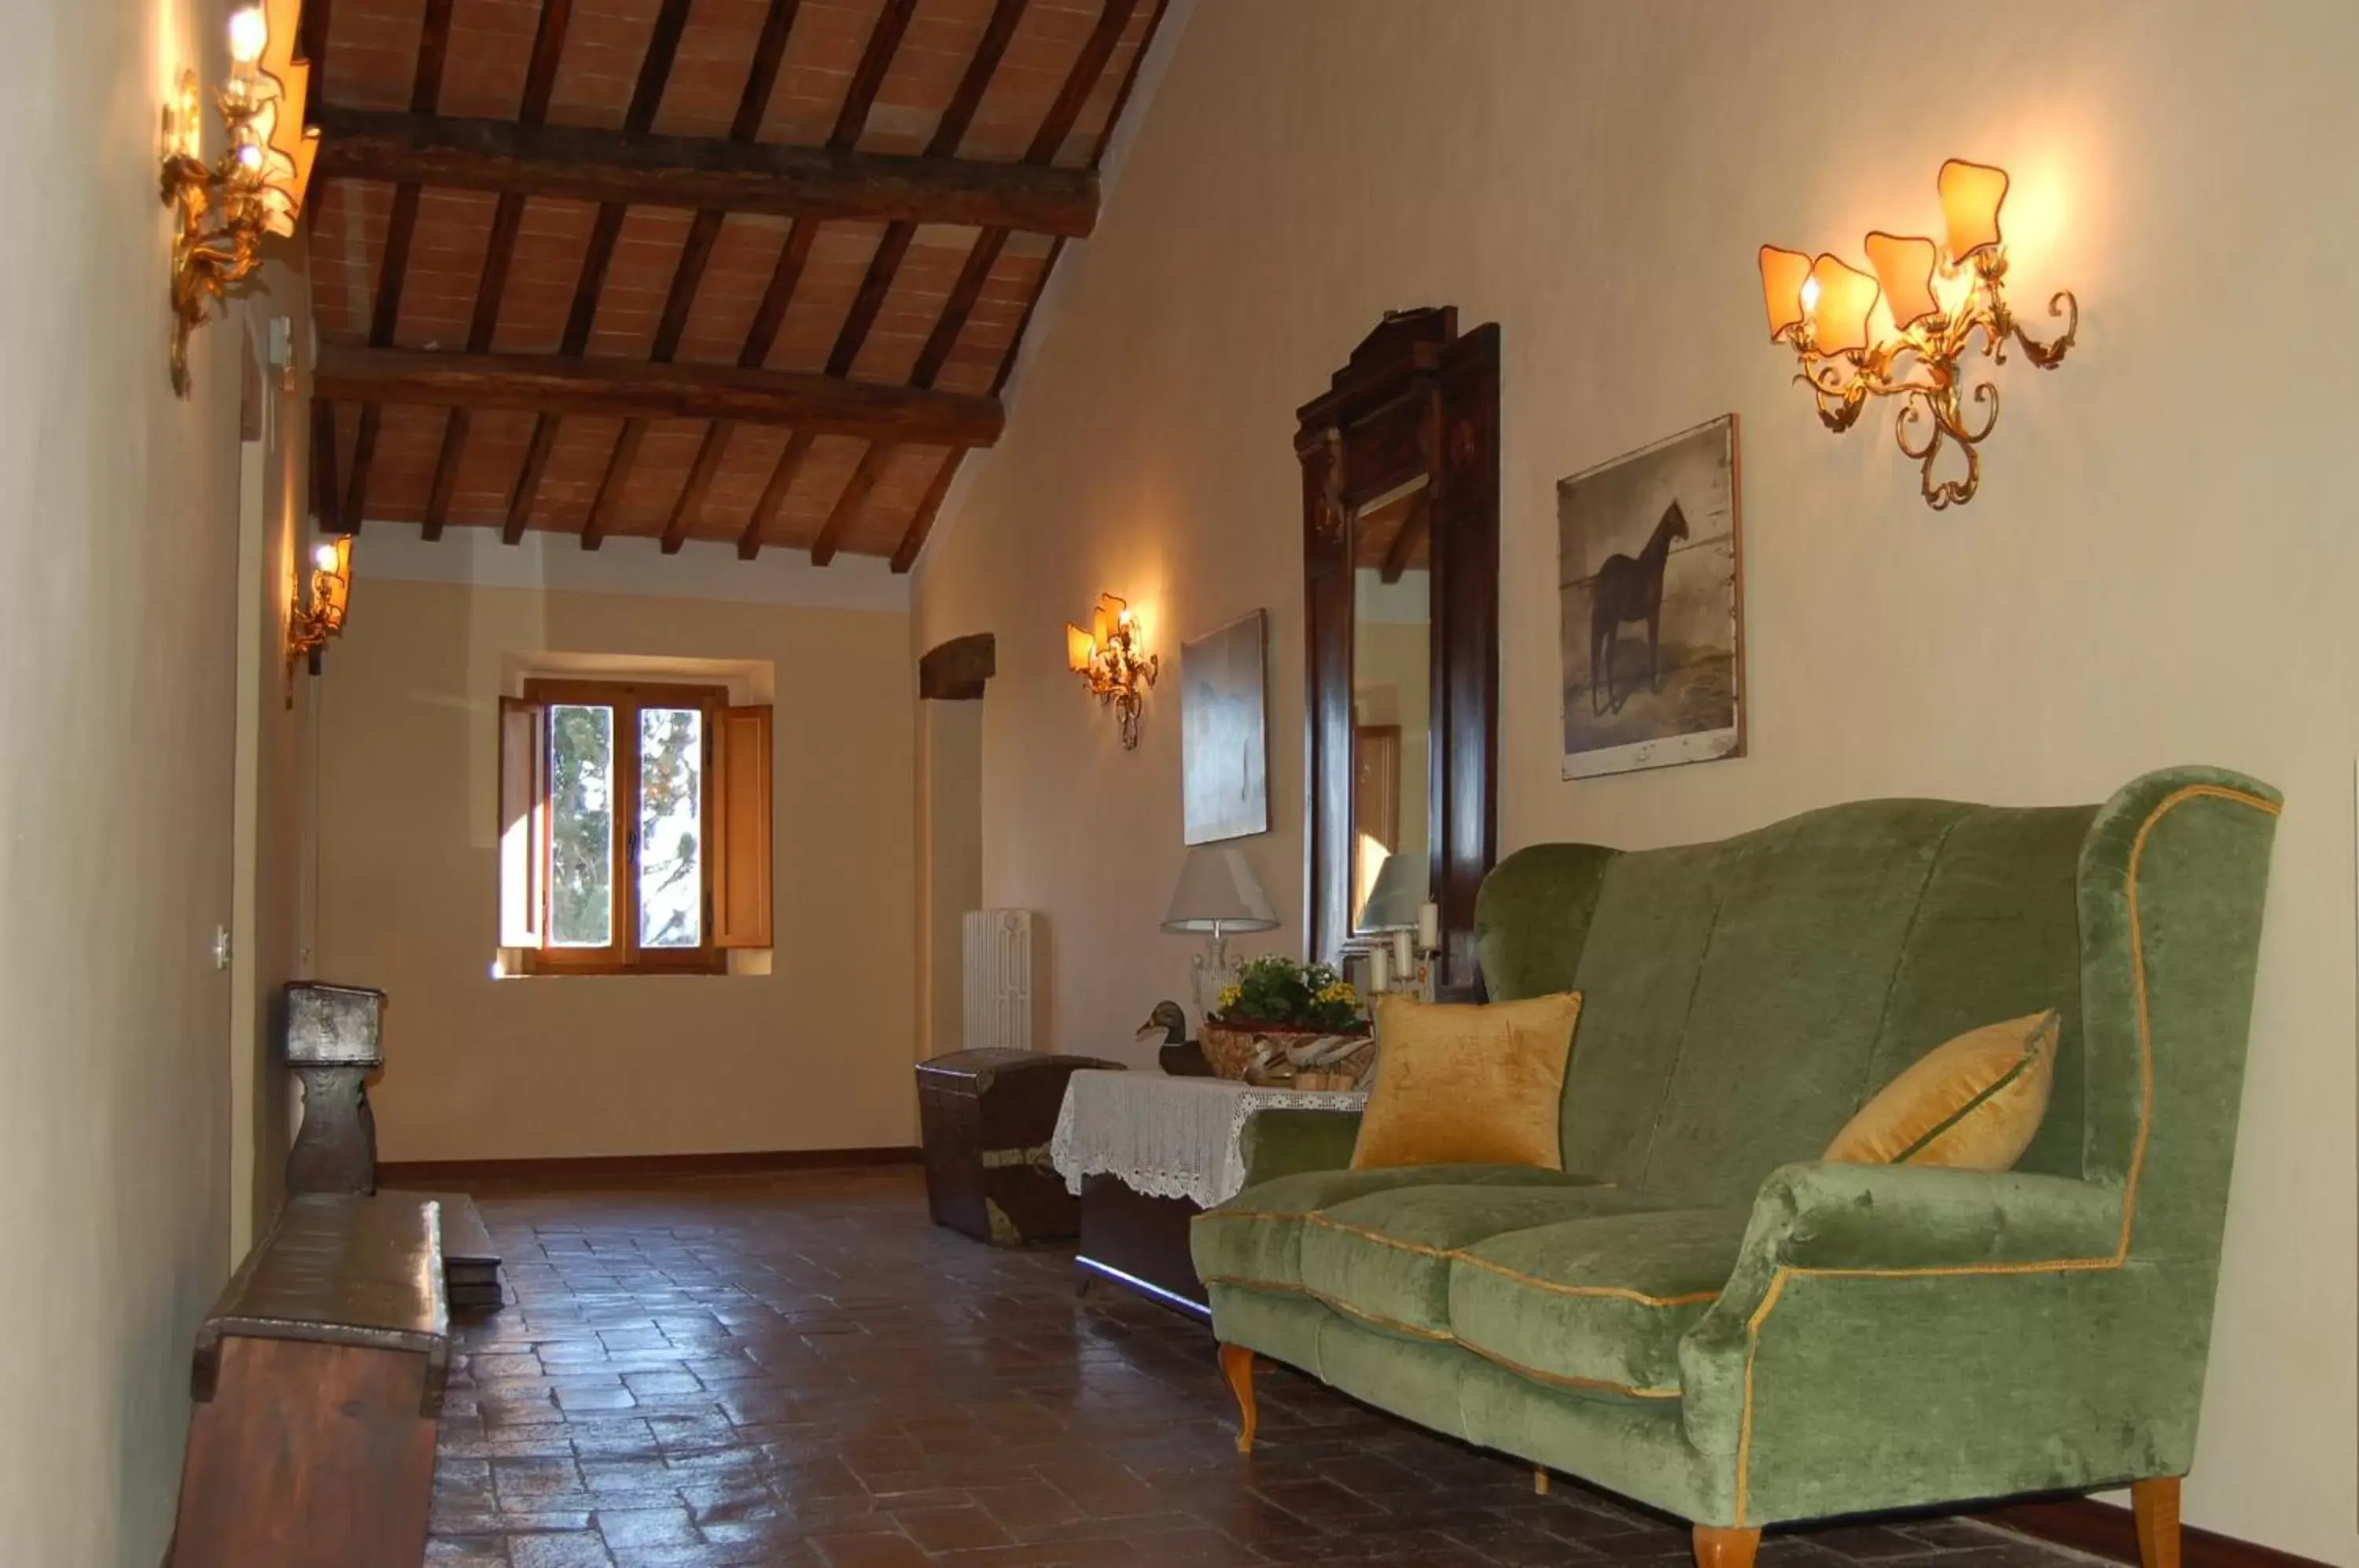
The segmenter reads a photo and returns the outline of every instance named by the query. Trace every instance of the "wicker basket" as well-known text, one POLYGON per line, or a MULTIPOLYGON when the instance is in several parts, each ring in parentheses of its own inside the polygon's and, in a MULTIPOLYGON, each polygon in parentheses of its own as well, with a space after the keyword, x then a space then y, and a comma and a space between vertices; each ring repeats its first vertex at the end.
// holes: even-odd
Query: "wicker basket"
MULTIPOLYGON (((1205 1058, 1218 1076, 1264 1086, 1291 1086, 1295 1080, 1294 1070, 1280 1058, 1274 1071, 1256 1071, 1256 1042, 1266 1040, 1279 1048, 1325 1037, 1336 1031, 1313 1029, 1233 1027, 1207 1019, 1199 1033, 1205 1058)), ((1372 1036, 1352 1051, 1310 1072, 1321 1088, 1348 1089, 1357 1086, 1375 1059, 1375 1042, 1372 1036)))

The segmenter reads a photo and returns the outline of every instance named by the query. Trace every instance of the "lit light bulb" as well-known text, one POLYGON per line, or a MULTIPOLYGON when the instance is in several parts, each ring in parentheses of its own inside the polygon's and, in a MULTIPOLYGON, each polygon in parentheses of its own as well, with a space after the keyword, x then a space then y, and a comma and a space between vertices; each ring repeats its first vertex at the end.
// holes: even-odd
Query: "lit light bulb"
POLYGON ((259 171, 264 164, 264 151, 258 144, 249 142, 240 146, 236 152, 237 160, 241 167, 250 171, 259 171))
POLYGON ((1132 614, 1126 608, 1118 614, 1118 624, 1122 628, 1128 629, 1132 624, 1132 614))
POLYGON ((1799 297, 1802 310, 1806 318, 1814 316, 1816 305, 1821 291, 1821 287, 1815 276, 1805 279, 1801 287, 1799 297))
POLYGON ((335 546, 328 543, 321 543, 315 547, 314 559, 316 569, 323 572, 332 572, 336 570, 338 563, 338 553, 335 546))
POLYGON ((263 10, 257 6, 250 6, 233 13, 229 20, 230 49, 233 60, 237 65, 251 67, 258 61, 267 44, 267 24, 263 10))

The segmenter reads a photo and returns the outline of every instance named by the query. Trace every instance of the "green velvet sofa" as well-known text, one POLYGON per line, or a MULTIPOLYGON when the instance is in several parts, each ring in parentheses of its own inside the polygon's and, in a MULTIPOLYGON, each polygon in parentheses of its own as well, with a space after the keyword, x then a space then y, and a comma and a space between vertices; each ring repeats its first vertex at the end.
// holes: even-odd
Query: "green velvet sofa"
POLYGON ((2176 1487, 2195 1443, 2277 795, 2247 778, 2191 766, 2142 776, 2098 808, 2004 809, 1921 800, 1833 806, 1714 844, 1625 853, 1590 844, 1538 844, 1508 856, 1484 884, 1475 920, 1484 980, 1500 1000, 1577 988, 1585 998, 1561 1099, 1563 1172, 1502 1167, 1348 1168, 1357 1118, 1343 1112, 1260 1112, 1246 1126, 1247 1186, 1192 1225, 1191 1247, 1251 1446, 1253 1356, 1272 1356, 1408 1421, 1583 1479, 1696 1522, 1699 1555, 1713 1565, 1747 1563, 1764 1524, 2135 1483, 2142 1525, 2176 1538, 2176 1487), (1926 1051, 1970 1028, 2054 1007, 2064 1018, 2051 1108, 2029 1151, 2009 1173, 1827 1163, 1816 1156, 1871 1094, 1926 1051))

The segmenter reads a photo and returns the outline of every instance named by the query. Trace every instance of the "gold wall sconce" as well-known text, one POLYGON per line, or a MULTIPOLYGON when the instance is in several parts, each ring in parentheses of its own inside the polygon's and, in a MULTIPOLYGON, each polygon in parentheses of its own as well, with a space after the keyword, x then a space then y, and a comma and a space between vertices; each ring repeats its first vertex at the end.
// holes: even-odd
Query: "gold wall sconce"
POLYGON ((294 666, 299 658, 307 659, 310 674, 320 674, 321 650, 328 640, 342 634, 351 592, 350 557, 353 539, 349 534, 322 540, 313 547, 308 596, 299 588, 289 606, 287 657, 288 680, 288 706, 292 707, 294 666))
POLYGON ((1066 629, 1069 669, 1082 678, 1089 691, 1115 712, 1122 748, 1134 750, 1138 743, 1138 726, 1145 689, 1156 684, 1160 656, 1137 654, 1138 627, 1124 599, 1103 593, 1093 613, 1093 629, 1087 632, 1069 621, 1066 629))
POLYGON ((1996 385, 1982 380, 1965 397, 1962 360, 1978 332, 1981 355, 2004 365, 2011 340, 2038 368, 2054 369, 2076 342, 2079 307, 2071 292, 2052 295, 2048 312, 2065 322, 2060 335, 2043 344, 2025 332, 2009 306, 2005 285, 2007 263, 1998 216, 2010 182, 2003 169, 1953 159, 1941 166, 1938 184, 1947 234, 1946 248, 1929 238, 1873 232, 1863 242, 1875 274, 1863 273, 1829 253, 1815 256, 1764 245, 1758 257, 1772 341, 1789 342, 1800 365, 1796 379, 1810 387, 1822 423, 1838 434, 1852 428, 1869 397, 1902 397, 1895 434, 1902 452, 1919 464, 1923 499, 1937 511, 1972 500, 1980 482, 1979 445, 1995 428, 1999 400, 1996 385), (1954 442, 1966 462, 1963 476, 1937 480, 1934 467, 1946 442, 1954 442), (1963 404, 1980 410, 1979 422, 1969 423, 1963 404))
POLYGON ((294 58, 300 0, 266 0, 234 12, 229 21, 232 72, 214 100, 228 133, 227 147, 212 165, 203 160, 199 81, 193 70, 181 72, 175 101, 165 108, 160 192, 164 204, 177 208, 179 222, 173 243, 171 297, 175 321, 169 364, 173 389, 182 397, 189 395, 188 339, 210 317, 210 302, 243 290, 260 264, 259 243, 264 234, 292 237, 318 147, 318 133, 303 125, 310 65, 294 58))

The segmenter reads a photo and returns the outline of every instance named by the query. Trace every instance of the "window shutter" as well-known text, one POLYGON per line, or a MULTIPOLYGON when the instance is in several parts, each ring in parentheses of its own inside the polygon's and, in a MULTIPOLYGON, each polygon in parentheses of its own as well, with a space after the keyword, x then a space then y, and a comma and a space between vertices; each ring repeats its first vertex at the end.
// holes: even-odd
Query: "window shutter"
POLYGON ((540 949, 546 941, 549 885, 548 727, 546 703, 505 697, 500 702, 499 772, 499 814, 500 946, 512 948, 540 949))
POLYGON ((772 945, 772 709, 766 705, 720 709, 714 729, 714 838, 712 926, 714 944, 722 948, 766 948, 772 945))

